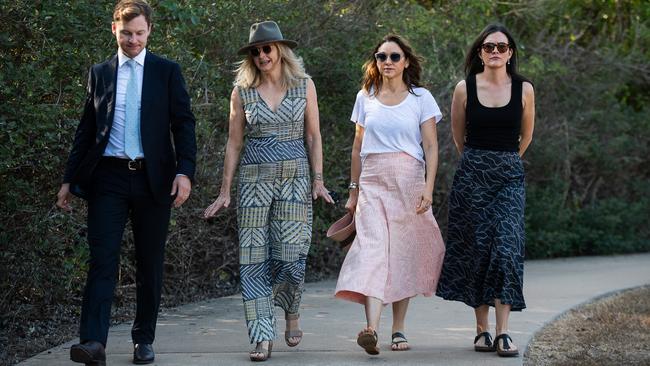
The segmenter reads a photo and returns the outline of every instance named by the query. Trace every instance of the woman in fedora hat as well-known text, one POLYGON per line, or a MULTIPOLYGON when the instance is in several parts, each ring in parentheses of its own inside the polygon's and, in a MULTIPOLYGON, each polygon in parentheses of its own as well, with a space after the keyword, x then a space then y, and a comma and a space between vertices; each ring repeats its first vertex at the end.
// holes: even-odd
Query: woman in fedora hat
POLYGON ((229 135, 226 149, 223 179, 219 196, 203 213, 206 218, 214 216, 219 210, 230 205, 232 182, 242 146, 244 150, 239 169, 237 213, 239 232, 241 286, 250 343, 257 345, 250 355, 252 361, 264 361, 270 357, 275 333, 274 305, 284 309, 286 322, 285 341, 291 347, 298 345, 302 337, 298 319, 307 256, 311 240, 312 224, 312 199, 322 198, 329 203, 333 201, 324 185, 322 169, 322 150, 316 90, 313 82, 305 72, 301 60, 291 50, 297 45, 295 41, 284 39, 278 25, 271 20, 251 25, 248 44, 238 51, 246 55, 237 69, 230 105, 229 135))
POLYGON ((391 349, 395 351, 409 350, 409 346, 404 331, 404 322, 410 298, 420 294, 431 296, 435 291, 444 253, 444 244, 431 209, 438 154, 436 124, 443 117, 431 93, 420 85, 421 59, 404 39, 397 35, 386 35, 373 49, 364 65, 363 88, 357 95, 351 119, 357 126, 352 150, 350 194, 346 207, 355 216, 356 236, 341 268, 336 289, 336 297, 365 305, 367 325, 358 335, 357 342, 369 354, 379 354, 377 330, 383 305, 392 304, 393 314, 391 349))

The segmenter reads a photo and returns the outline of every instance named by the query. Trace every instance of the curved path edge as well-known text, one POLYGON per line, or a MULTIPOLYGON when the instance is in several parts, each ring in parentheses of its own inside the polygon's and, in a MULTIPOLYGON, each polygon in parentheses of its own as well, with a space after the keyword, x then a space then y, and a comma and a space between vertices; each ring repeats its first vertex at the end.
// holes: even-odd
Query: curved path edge
MULTIPOLYGON (((302 343, 296 348, 288 348, 283 341, 284 321, 278 311, 278 337, 275 342, 272 357, 266 364, 285 365, 375 365, 382 364, 420 365, 522 365, 523 357, 503 359, 492 353, 475 353, 472 348, 475 327, 472 309, 461 303, 445 301, 436 297, 417 297, 412 300, 407 318, 406 334, 413 349, 407 352, 390 352, 391 310, 388 306, 384 311, 379 331, 381 355, 368 357, 356 344, 356 334, 365 324, 363 309, 360 305, 333 299, 334 280, 307 284, 301 309, 301 321, 305 334, 302 343)), ((527 261, 525 267, 525 295, 528 308, 520 313, 512 313, 510 323, 510 334, 523 353, 536 332, 567 310, 613 292, 650 283, 650 253, 628 255, 595 257, 582 257, 527 261)), ((251 365, 247 353, 249 349, 243 317, 243 306, 239 294, 163 310, 159 318, 156 343, 156 365, 182 366, 189 365, 251 365)), ((108 365, 131 365, 132 346, 130 336, 130 323, 111 327, 107 352, 108 365)), ((69 359, 69 347, 78 340, 72 340, 22 362, 22 366, 43 365, 74 365, 69 359)), ((491 310, 491 327, 494 327, 494 314, 491 310)))

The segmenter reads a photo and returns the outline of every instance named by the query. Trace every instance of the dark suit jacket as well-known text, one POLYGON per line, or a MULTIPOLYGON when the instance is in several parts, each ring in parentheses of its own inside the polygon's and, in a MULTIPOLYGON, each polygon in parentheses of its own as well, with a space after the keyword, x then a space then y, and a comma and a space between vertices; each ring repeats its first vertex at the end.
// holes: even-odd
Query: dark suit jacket
MULTIPOLYGON (((178 64, 155 55, 148 51, 145 58, 141 102, 141 132, 142 146, 146 162, 146 170, 150 186, 156 200, 162 203, 171 201, 170 193, 172 184, 176 174, 185 174, 193 181, 196 159, 195 119, 190 107, 190 99, 178 64)), ((118 57, 116 55, 109 60, 92 66, 89 72, 88 91, 84 109, 68 160, 64 177, 64 183, 71 183, 71 192, 81 196, 93 189, 90 185, 93 172, 107 145, 113 121, 117 79, 118 57)))

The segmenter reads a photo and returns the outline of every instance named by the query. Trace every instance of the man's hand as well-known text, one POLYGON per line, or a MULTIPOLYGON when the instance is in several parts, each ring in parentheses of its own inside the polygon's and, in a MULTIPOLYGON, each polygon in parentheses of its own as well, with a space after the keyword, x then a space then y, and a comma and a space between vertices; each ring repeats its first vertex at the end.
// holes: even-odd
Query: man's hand
POLYGON ((169 195, 176 195, 176 198, 173 203, 173 207, 177 208, 181 206, 185 202, 189 196, 191 191, 191 182, 188 177, 183 175, 179 175, 174 179, 171 194, 169 195))
POLYGON ((68 212, 72 211, 72 207, 70 204, 72 196, 69 190, 70 184, 68 183, 63 183, 60 189, 57 194, 57 198, 56 205, 60 208, 68 212))

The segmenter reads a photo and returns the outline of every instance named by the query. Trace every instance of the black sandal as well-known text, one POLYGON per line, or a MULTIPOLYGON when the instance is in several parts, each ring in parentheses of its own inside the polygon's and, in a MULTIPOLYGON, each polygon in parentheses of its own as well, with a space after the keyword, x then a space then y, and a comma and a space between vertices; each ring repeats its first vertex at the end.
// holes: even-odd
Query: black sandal
POLYGON ((408 341, 404 334, 400 332, 396 332, 391 335, 391 350, 394 351, 406 351, 410 349, 410 346, 408 345, 408 341), (399 348, 399 345, 405 343, 406 343, 407 347, 405 348, 399 348), (394 345, 398 345, 397 348, 393 348, 394 345))
POLYGON ((518 357, 519 353, 518 349, 512 350, 508 341, 512 342, 512 338, 508 334, 504 333, 497 336, 494 341, 495 346, 497 354, 502 357, 518 357), (499 340, 502 340, 503 346, 499 348, 499 340))
POLYGON ((497 349, 495 349, 495 345, 492 341, 492 337, 490 333, 488 332, 482 332, 475 337, 474 342, 474 350, 477 352, 493 352, 497 349), (484 343, 485 344, 481 345, 475 343, 478 342, 481 337, 484 337, 484 343))
POLYGON ((364 329, 358 336, 357 340, 357 344, 363 348, 366 352, 371 355, 375 355, 379 354, 379 348, 377 345, 378 341, 378 337, 376 331, 372 330, 372 333, 369 329, 364 329))

